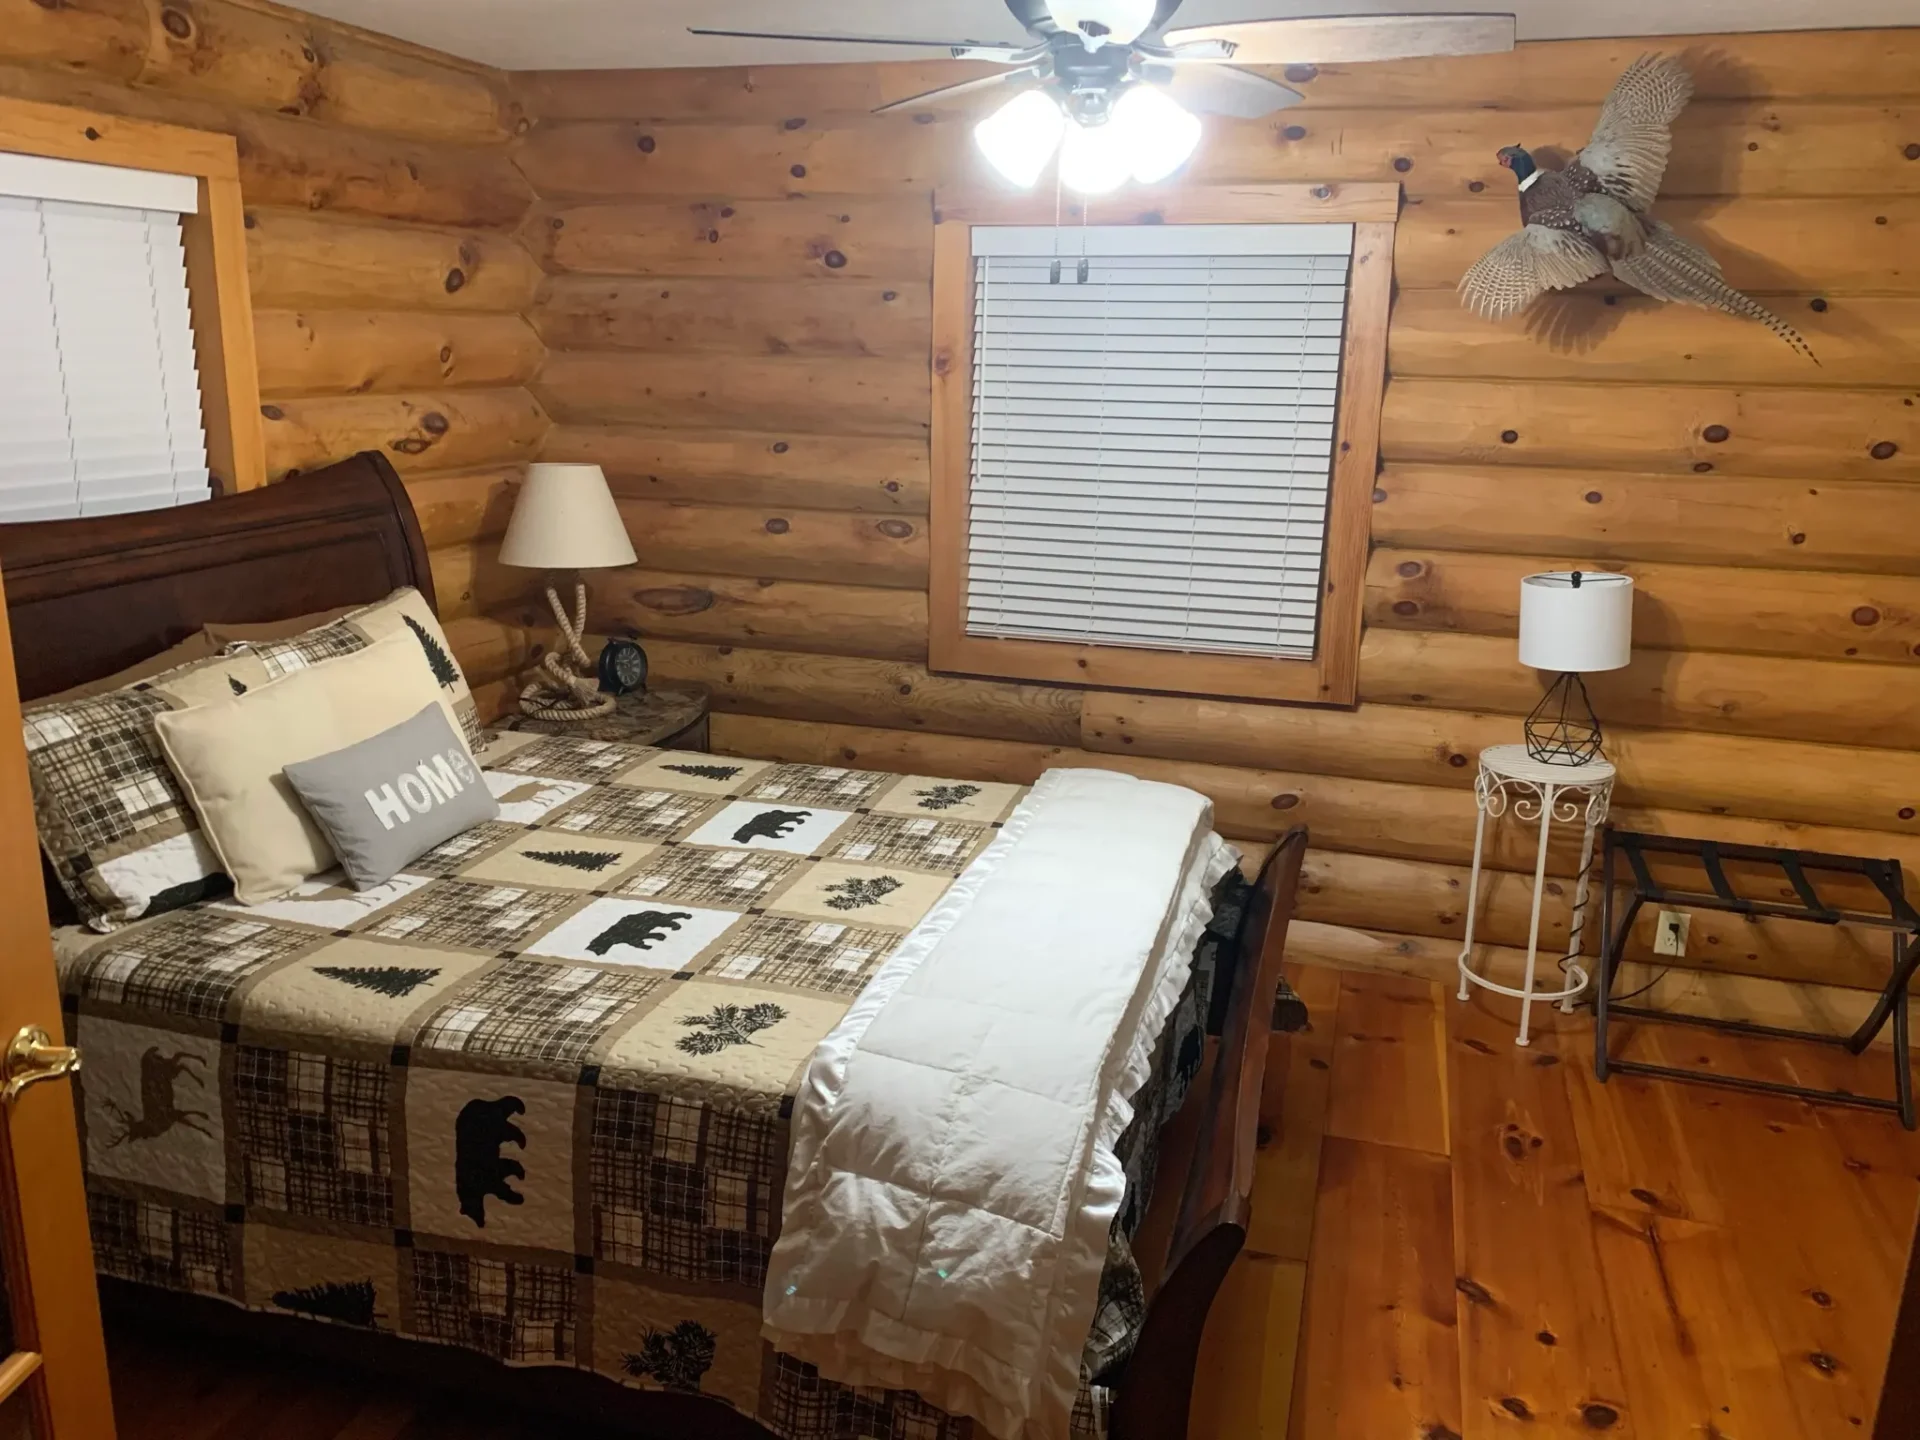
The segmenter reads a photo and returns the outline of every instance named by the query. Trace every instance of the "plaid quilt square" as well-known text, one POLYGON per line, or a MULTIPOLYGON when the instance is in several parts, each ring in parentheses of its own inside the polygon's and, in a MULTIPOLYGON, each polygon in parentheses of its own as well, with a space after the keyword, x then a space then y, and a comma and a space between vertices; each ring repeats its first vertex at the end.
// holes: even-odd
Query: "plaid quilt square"
POLYGON ((501 821, 488 821, 472 827, 406 864, 404 874, 444 877, 452 875, 486 854, 520 836, 524 831, 524 827, 501 821))
POLYGON ((62 842, 75 851, 97 851, 171 820, 191 817, 190 807, 159 750, 152 719, 170 707, 158 692, 124 690, 27 713, 22 724, 38 787, 57 798, 64 825, 62 842))
POLYGON ((591 967, 522 960, 505 961, 453 995, 422 1024, 413 1043, 420 1050, 484 1055, 503 1060, 526 1060, 576 1065, 587 1060, 596 1042, 663 982, 658 975, 617 973, 591 967))
POLYGON ((725 1112, 693 1100, 601 1087, 596 1093, 589 1169, 597 1257, 679 1279, 756 1286, 762 1285, 777 1223, 786 1152, 786 1126, 778 1119, 725 1112))
POLYGON ((824 1379, 815 1367, 778 1352, 772 1357, 758 1417, 776 1434, 795 1440, 833 1440, 856 1436, 866 1440, 971 1440, 975 1433, 972 1423, 934 1408, 912 1392, 857 1388, 824 1379))
POLYGON ((499 1260, 437 1250, 416 1249, 412 1252, 411 1283, 414 1332, 418 1337, 459 1344, 507 1362, 570 1361, 576 1354, 575 1276, 571 1268, 499 1260))
POLYGON ((904 936, 904 931, 826 921, 759 916, 727 932, 702 973, 707 980, 752 981, 757 985, 776 985, 840 996, 854 996, 904 936))
POLYGON ((386 1064, 242 1045, 235 1050, 232 1113, 238 1125, 244 1166, 245 1197, 247 1205, 364 1226, 391 1228, 394 1214, 389 1126, 390 1070, 386 1064))
POLYGON ((714 807, 712 802, 702 797, 671 791, 628 788, 621 786, 600 786, 579 797, 562 813, 548 820, 544 828, 576 834, 601 834, 633 840, 665 840, 675 837, 692 821, 714 807))
POLYGON ((220 1214, 180 1208, 89 1188, 88 1211, 96 1264, 101 1273, 175 1290, 201 1294, 230 1295, 233 1290, 235 1263, 232 1232, 220 1214))
POLYGON ((887 773, 802 764, 781 764, 759 776, 746 790, 746 798, 845 809, 859 808, 899 779, 887 773))
POLYGON ((360 933, 411 944, 490 952, 517 948, 562 911, 579 900, 577 895, 511 886, 487 885, 449 879, 431 885, 388 910, 360 933))
POLYGON ((369 641, 346 620, 338 620, 289 638, 268 641, 246 642, 248 649, 263 663, 275 679, 330 659, 352 654, 367 647, 369 641))
POLYGON ((316 942, 315 933, 212 909, 188 909, 165 915, 120 940, 95 948, 68 969, 65 986, 82 999, 204 1020, 223 1019, 230 1000, 243 981, 263 968, 316 942))
POLYGON ((655 748, 628 743, 555 735, 545 736, 511 752, 503 763, 515 773, 553 779, 577 780, 601 783, 623 774, 655 753, 655 748))
POLYGON ((765 851, 748 851, 681 844, 665 846, 648 856, 642 867, 617 887, 617 894, 698 905, 707 904, 742 909, 760 906, 781 889, 805 863, 800 857, 765 851))
POLYGON ((828 858, 915 869, 956 877, 987 844, 994 833, 992 826, 968 821, 885 815, 865 815, 836 835, 826 851, 828 858))

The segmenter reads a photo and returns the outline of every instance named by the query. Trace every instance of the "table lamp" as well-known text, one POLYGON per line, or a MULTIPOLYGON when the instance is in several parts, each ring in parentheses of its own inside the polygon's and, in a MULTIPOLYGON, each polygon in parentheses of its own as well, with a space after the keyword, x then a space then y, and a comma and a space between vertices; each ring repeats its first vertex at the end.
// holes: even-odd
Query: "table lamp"
POLYGON ((551 577, 545 593, 567 645, 549 650, 541 669, 521 693, 521 710, 544 719, 584 722, 614 709, 614 696, 602 694, 582 642, 586 629, 587 586, 577 571, 636 564, 636 556, 601 467, 595 464, 543 463, 530 464, 498 556, 503 565, 575 573, 575 605, 571 619, 561 604, 557 574, 551 577))
POLYGON ((1519 653, 1523 664, 1558 675, 1528 717, 1524 728, 1528 755, 1538 762, 1572 767, 1587 764, 1600 756, 1603 735, 1581 675, 1625 667, 1631 660, 1632 578, 1617 573, 1575 570, 1527 575, 1521 582, 1519 653))

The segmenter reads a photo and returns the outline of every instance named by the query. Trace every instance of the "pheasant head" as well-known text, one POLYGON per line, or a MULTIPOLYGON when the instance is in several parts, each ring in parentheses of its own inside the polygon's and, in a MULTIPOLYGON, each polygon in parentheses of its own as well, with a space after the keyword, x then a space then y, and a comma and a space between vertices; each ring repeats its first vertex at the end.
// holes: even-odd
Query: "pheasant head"
POLYGON ((1536 171, 1537 167, 1532 155, 1523 147, 1516 145, 1500 147, 1497 153, 1497 157, 1502 167, 1511 170, 1519 181, 1523 182, 1536 171))

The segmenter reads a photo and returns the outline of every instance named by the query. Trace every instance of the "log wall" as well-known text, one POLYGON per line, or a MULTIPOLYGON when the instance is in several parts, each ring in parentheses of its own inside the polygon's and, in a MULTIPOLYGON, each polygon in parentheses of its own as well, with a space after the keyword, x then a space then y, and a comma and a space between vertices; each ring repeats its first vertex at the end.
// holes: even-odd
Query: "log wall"
MULTIPOLYGON (((1513 739, 1541 684, 1514 656, 1518 576, 1571 563, 1628 570, 1639 582, 1635 664, 1593 683, 1621 773, 1616 812, 1649 829, 1897 856, 1920 863, 1920 30, 1535 44, 1509 56, 1288 73, 1308 102, 1260 122, 1213 121, 1184 183, 1395 180, 1404 188, 1358 709, 1345 711, 1084 691, 928 674, 926 664, 928 316, 934 193, 981 182, 966 107, 872 119, 865 110, 967 73, 938 63, 515 76, 515 94, 533 123, 515 157, 538 199, 521 231, 547 277, 529 315, 550 352, 533 391, 555 421, 544 455, 602 462, 614 480, 643 562, 596 587, 599 622, 648 637, 656 671, 713 686, 718 746, 745 753, 1000 779, 1030 779, 1051 762, 1116 766, 1206 790, 1227 833, 1258 842, 1303 819, 1314 832, 1304 911, 1328 956, 1429 967, 1463 927, 1476 751, 1513 739), (1517 222, 1512 179, 1494 159, 1501 144, 1577 147, 1618 72, 1647 47, 1684 51, 1700 93, 1679 124, 1661 214, 1711 245, 1728 272, 1807 334, 1823 363, 1811 366, 1759 327, 1594 286, 1501 326, 1470 318, 1451 294, 1461 270, 1517 222)), ((1695 925, 1688 968, 1856 988, 1878 984, 1880 950, 1847 933, 1716 920, 1695 925)), ((1494 838, 1484 938, 1498 947, 1525 943, 1531 838, 1504 830, 1494 838)), ((1553 881, 1546 933, 1564 937, 1565 884, 1553 881)), ((1094 206, 1093 221, 1152 203, 1123 194, 1094 206)))
POLYGON ((484 695, 497 696, 508 667, 524 659, 526 637, 479 617, 485 608, 518 599, 538 577, 493 562, 521 464, 537 451, 550 422, 528 388, 546 351, 527 318, 542 272, 518 234, 535 196, 511 156, 511 140, 525 122, 502 77, 484 68, 257 0, 0 0, 0 93, 227 133, 238 142, 270 478, 278 479, 370 448, 385 452, 408 481, 430 550, 432 569, 459 657, 484 695))

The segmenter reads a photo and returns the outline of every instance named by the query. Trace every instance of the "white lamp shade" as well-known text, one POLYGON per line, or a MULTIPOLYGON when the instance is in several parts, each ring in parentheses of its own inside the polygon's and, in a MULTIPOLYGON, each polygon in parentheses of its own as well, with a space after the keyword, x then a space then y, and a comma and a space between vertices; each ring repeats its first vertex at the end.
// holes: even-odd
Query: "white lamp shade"
POLYGON ((498 556, 502 564, 520 567, 561 570, 615 567, 635 563, 637 558, 601 467, 591 464, 537 463, 530 465, 498 556))
POLYGON ((1607 671, 1624 667, 1630 662, 1633 583, 1629 576, 1607 572, 1587 571, 1579 572, 1547 572, 1525 576, 1521 583, 1519 654, 1523 664, 1539 670, 1559 673, 1607 671))

